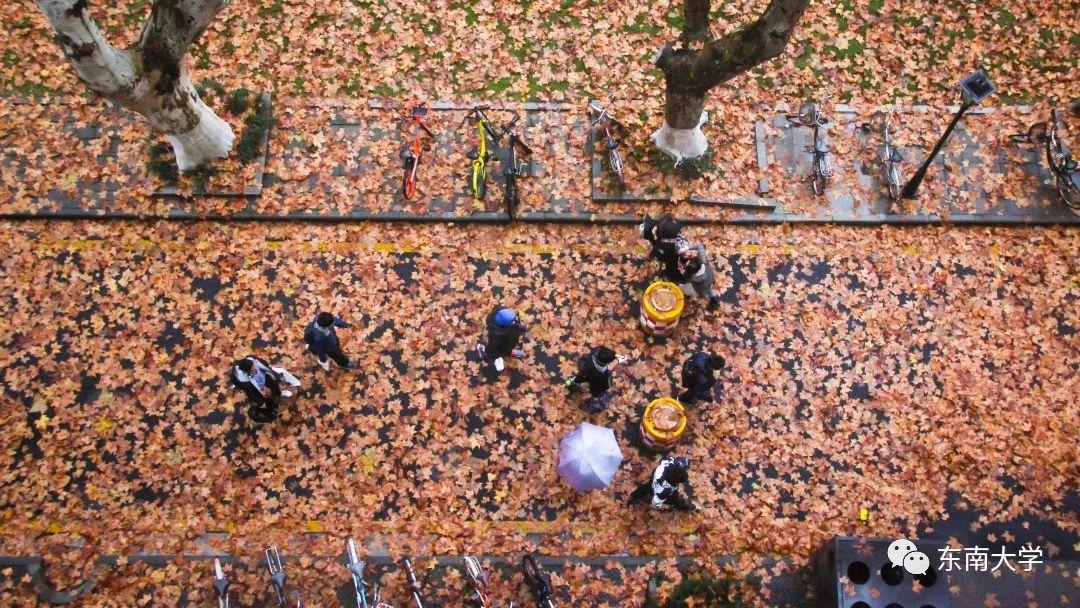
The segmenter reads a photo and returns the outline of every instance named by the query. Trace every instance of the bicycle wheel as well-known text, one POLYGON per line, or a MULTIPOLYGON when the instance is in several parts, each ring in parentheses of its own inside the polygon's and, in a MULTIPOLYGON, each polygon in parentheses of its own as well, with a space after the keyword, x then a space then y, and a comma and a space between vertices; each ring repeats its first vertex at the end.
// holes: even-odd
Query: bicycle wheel
POLYGON ((888 169, 887 179, 888 191, 890 199, 894 201, 900 199, 901 189, 901 181, 898 168, 894 166, 890 166, 888 169))
POLYGON ((475 184, 475 191, 474 196, 478 201, 486 199, 487 185, 487 180, 488 174, 486 164, 481 163, 479 167, 478 174, 475 184))
POLYGON ((1055 174, 1056 185, 1060 196, 1067 207, 1074 212, 1080 213, 1080 191, 1077 186, 1069 182, 1070 178, 1059 174, 1055 174))
POLYGON ((616 175, 620 189, 625 185, 625 181, 621 156, 617 150, 611 149, 609 152, 609 161, 612 171, 616 175))
POLYGON ((820 195, 824 194, 827 186, 828 176, 828 170, 825 159, 823 154, 815 154, 812 170, 812 186, 815 194, 820 195))
POLYGON ((471 166, 467 179, 465 191, 475 200, 479 200, 480 197, 478 189, 479 187, 478 183, 480 179, 478 172, 477 162, 474 161, 471 166))
POLYGON ((516 186, 516 182, 513 177, 508 176, 506 180, 505 201, 509 218, 514 219, 516 210, 520 202, 518 190, 516 186))
POLYGON ((522 570, 528 586, 536 602, 541 605, 551 606, 551 596, 553 592, 548 577, 540 567, 536 561, 535 557, 530 554, 526 554, 522 560, 522 570))
POLYGON ((412 200, 416 196, 417 186, 414 174, 412 168, 407 168, 404 173, 402 185, 402 191, 406 199, 412 200))
POLYGON ((530 554, 526 554, 522 559, 522 571, 526 581, 531 591, 535 592, 543 584, 543 575, 534 557, 530 554))

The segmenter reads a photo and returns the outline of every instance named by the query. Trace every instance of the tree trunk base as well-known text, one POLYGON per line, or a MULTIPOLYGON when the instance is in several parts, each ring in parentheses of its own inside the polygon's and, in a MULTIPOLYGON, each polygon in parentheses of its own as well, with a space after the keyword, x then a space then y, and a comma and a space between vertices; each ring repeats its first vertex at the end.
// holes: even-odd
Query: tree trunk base
POLYGON ((186 133, 166 136, 175 153, 177 165, 180 172, 186 172, 194 169, 206 162, 226 157, 231 151, 235 136, 229 124, 218 116, 200 100, 194 103, 194 108, 200 118, 195 127, 186 133))
POLYGON ((707 112, 702 112, 698 125, 691 129, 679 129, 671 127, 667 122, 652 134, 651 138, 658 150, 672 157, 678 162, 699 157, 705 154, 708 148, 708 142, 700 127, 707 121, 707 112))

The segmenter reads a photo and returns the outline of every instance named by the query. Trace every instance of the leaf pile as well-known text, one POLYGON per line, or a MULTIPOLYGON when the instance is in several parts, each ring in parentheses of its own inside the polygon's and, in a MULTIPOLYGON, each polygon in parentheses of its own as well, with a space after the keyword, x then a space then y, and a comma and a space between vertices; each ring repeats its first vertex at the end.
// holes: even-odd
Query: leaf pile
POLYGON ((654 271, 633 228, 431 229, 278 225, 74 224, 4 224, 7 254, 0 264, 4 308, 0 370, 4 395, 0 483, 16 505, 0 510, 0 551, 34 555, 41 534, 78 535, 98 554, 131 552, 149 544, 162 553, 189 551, 204 531, 228 531, 220 550, 251 555, 270 542, 291 548, 298 533, 323 529, 332 536, 310 546, 314 553, 335 555, 347 533, 397 554, 517 554, 531 529, 545 532, 544 551, 557 554, 672 553, 703 556, 736 551, 804 555, 832 533, 907 535, 943 513, 950 490, 995 520, 1035 512, 1061 501, 1077 473, 1077 284, 1075 230, 714 230, 697 233, 717 259, 723 308, 713 317, 692 306, 673 340, 646 344, 637 325, 637 300, 654 271), (691 439, 680 449, 696 462, 692 478, 699 515, 660 518, 621 501, 656 461, 631 447, 639 415, 649 399, 673 393, 681 360, 700 347, 726 356, 722 400, 695 410, 691 439), (610 490, 579 497, 557 480, 556 441, 585 419, 614 428, 628 458, 610 490), (232 360, 254 351, 302 376, 306 389, 279 423, 253 428, 226 376, 232 360), (600 342, 631 357, 617 372, 617 397, 607 412, 590 418, 558 387, 587 348, 600 342), (531 329, 529 359, 497 378, 475 358, 483 315, 498 303, 516 306, 531 329), (299 339, 304 326, 321 307, 334 310, 356 325, 341 334, 362 373, 317 374, 299 339), (869 524, 857 522, 859 508, 870 509, 869 524))

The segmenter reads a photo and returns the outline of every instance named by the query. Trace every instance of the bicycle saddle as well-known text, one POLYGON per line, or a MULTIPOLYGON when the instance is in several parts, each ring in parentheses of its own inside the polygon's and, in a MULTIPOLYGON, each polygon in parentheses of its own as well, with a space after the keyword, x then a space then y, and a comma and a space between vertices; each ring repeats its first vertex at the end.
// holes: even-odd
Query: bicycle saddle
POLYGON ((414 158, 411 148, 404 148, 400 154, 400 158, 407 160, 414 158))
POLYGON ((283 571, 279 571, 271 575, 270 580, 271 584, 279 591, 284 591, 285 578, 285 574, 283 571))
POLYGON ((900 151, 895 148, 890 148, 890 152, 888 158, 889 161, 894 163, 903 162, 903 157, 900 151))
POLYGON ((213 586, 216 592, 219 597, 224 597, 227 595, 230 584, 227 579, 215 579, 213 582, 213 586))
POLYGON ((362 563, 351 563, 347 565, 348 571, 359 579, 363 579, 365 564, 361 562, 362 563))
POLYGON ((466 155, 469 160, 475 160, 479 158, 479 152, 474 149, 467 151, 466 155))
POLYGON ((619 142, 615 140, 609 140, 606 144, 607 149, 612 150, 616 149, 619 145, 619 142))
MULTIPOLYGON (((1080 164, 1075 160, 1070 158, 1064 162, 1064 166, 1065 170, 1071 172, 1075 172, 1080 164)), ((1075 174, 1070 177, 1075 181, 1080 178, 1080 176, 1075 174)))

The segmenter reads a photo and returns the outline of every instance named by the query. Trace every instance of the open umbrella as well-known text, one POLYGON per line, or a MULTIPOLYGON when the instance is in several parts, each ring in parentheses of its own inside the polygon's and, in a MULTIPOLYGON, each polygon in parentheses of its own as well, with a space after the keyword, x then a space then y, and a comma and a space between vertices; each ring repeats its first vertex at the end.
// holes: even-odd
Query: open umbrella
POLYGON ((559 447, 558 473, 574 489, 580 492, 604 488, 610 484, 616 471, 623 459, 614 432, 610 429, 584 422, 561 440, 559 447))

